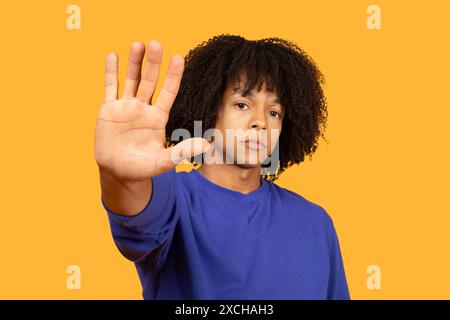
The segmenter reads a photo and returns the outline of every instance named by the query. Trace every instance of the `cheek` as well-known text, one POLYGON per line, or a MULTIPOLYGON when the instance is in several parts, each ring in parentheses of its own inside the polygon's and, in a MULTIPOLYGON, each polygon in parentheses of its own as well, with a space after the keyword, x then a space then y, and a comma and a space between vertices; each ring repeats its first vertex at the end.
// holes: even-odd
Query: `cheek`
POLYGON ((271 153, 273 151, 281 133, 281 125, 277 123, 277 124, 271 126, 267 132, 267 146, 271 153))
POLYGON ((248 113, 246 112, 234 110, 231 106, 223 115, 223 121, 225 125, 226 123, 226 128, 235 128, 233 129, 242 128, 246 128, 248 113))
POLYGON ((240 112, 235 112, 229 111, 231 112, 224 113, 223 116, 221 124, 224 137, 226 136, 226 131, 227 129, 232 130, 233 133, 238 131, 238 129, 244 130, 244 131, 248 129, 247 127, 248 123, 247 117, 243 112, 239 113, 240 112))
POLYGON ((243 117, 236 116, 236 113, 230 112, 222 112, 217 116, 215 128, 220 132, 220 136, 215 138, 216 146, 217 149, 223 152, 224 151, 231 152, 233 149, 236 141, 232 142, 227 142, 227 129, 230 130, 232 135, 238 129, 246 129, 245 124, 245 118, 243 121, 243 117))

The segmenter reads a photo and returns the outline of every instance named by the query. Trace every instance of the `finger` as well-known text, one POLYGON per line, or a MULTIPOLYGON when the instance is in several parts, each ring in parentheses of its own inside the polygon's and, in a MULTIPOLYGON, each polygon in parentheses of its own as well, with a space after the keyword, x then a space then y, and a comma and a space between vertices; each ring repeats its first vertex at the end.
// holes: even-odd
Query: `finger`
POLYGON ((174 55, 171 60, 169 65, 168 72, 164 82, 163 86, 160 91, 156 105, 159 109, 163 111, 168 113, 175 99, 178 92, 184 68, 184 59, 178 55, 174 55))
POLYGON ((113 101, 117 99, 118 89, 118 58, 115 53, 111 52, 106 56, 105 63, 105 80, 104 87, 105 85, 104 101, 105 103, 113 101))
POLYGON ((156 41, 150 41, 147 47, 146 61, 144 65, 144 71, 143 71, 138 90, 137 97, 140 100, 145 103, 150 103, 155 89, 158 81, 160 66, 162 59, 162 48, 160 44, 156 41))
POLYGON ((162 161, 169 162, 176 165, 186 159, 189 159, 198 155, 206 152, 212 147, 211 143, 207 140, 203 138, 190 138, 183 141, 170 148, 164 150, 163 153, 162 161))
POLYGON ((135 97, 138 87, 141 74, 141 69, 142 61, 145 51, 145 45, 141 42, 134 42, 131 46, 129 55, 129 59, 127 67, 126 78, 124 90, 124 97, 135 97))

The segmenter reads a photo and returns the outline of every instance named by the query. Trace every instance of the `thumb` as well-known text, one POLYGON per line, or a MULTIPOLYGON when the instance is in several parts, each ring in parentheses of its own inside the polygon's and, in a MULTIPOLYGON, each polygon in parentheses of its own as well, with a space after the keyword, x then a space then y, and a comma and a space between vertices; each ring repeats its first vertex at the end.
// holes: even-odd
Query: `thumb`
POLYGON ((186 139, 172 147, 167 150, 170 154, 171 161, 176 165, 186 159, 189 159, 203 153, 207 152, 212 147, 211 143, 207 140, 203 138, 189 138, 191 139, 186 139))

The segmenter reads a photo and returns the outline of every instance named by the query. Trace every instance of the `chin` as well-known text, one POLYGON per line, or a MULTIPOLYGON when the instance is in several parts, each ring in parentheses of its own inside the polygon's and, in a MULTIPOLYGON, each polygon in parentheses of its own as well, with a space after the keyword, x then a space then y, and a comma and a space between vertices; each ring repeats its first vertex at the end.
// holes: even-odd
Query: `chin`
POLYGON ((261 168, 262 164, 261 160, 257 151, 253 151, 249 152, 248 149, 243 156, 243 154, 241 154, 241 158, 234 156, 233 158, 233 154, 232 152, 230 157, 228 152, 227 154, 226 152, 225 159, 227 159, 227 163, 235 165, 238 167, 246 169, 257 168, 261 168), (241 161, 238 161, 239 159, 240 158, 241 161))
POLYGON ((246 169, 257 168, 261 168, 261 164, 242 164, 236 163, 235 165, 241 168, 246 169))

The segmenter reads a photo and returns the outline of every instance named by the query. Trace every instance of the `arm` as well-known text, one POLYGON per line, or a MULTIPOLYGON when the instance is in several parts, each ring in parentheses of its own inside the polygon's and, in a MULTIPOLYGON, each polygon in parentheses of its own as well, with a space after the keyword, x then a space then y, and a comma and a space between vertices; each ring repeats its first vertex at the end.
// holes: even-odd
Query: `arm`
POLYGON ((99 167, 101 190, 101 199, 108 216, 114 241, 123 255, 131 261, 161 264, 167 254, 178 217, 175 208, 175 197, 176 183, 175 166, 183 160, 204 152, 210 147, 208 140, 201 138, 186 139, 170 148, 166 148, 166 135, 165 128, 171 108, 179 88, 184 67, 184 60, 179 56, 173 56, 169 64, 168 73, 155 103, 150 105, 159 75, 159 69, 162 58, 162 47, 155 41, 151 41, 148 46, 145 64, 141 75, 141 71, 146 47, 138 41, 131 46, 123 97, 118 100, 118 56, 112 52, 106 56, 105 100, 99 112, 96 124, 94 144, 95 158, 99 167))
POLYGON ((122 181, 118 179, 112 174, 99 168, 100 174, 101 196, 105 204, 111 211, 123 214, 129 216, 133 216, 142 211, 143 209, 149 201, 152 195, 152 178, 141 181, 122 181))
POLYGON ((179 215, 176 209, 176 170, 174 169, 152 178, 152 184, 156 187, 149 200, 141 211, 131 216, 120 214, 108 207, 102 197, 103 205, 108 214, 112 234, 115 244, 124 257, 134 262, 151 264, 155 267, 159 267, 165 260, 172 241, 175 228, 178 221, 179 215))
POLYGON ((329 247, 330 251, 330 271, 328 291, 328 299, 335 300, 351 300, 350 295, 345 273, 344 265, 341 252, 338 237, 333 223, 330 219, 329 230, 329 239, 330 243, 329 247))
POLYGON ((170 61, 167 75, 155 105, 150 105, 159 76, 159 70, 162 59, 162 49, 159 43, 155 41, 150 41, 142 74, 141 70, 145 53, 145 46, 139 42, 132 43, 130 51, 123 97, 118 100, 118 56, 113 53, 107 54, 105 66, 105 99, 98 116, 96 123, 94 145, 96 161, 99 167, 102 196, 107 204, 113 211, 129 216, 135 215, 145 207, 152 195, 152 187, 151 178, 173 169, 177 164, 183 160, 204 152, 209 148, 209 143, 206 139, 198 138, 187 139, 170 148, 166 148, 166 137, 165 128, 171 107, 178 92, 184 68, 184 59, 176 54, 170 61))

